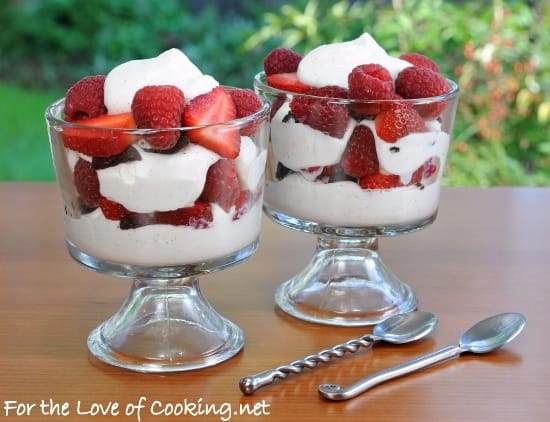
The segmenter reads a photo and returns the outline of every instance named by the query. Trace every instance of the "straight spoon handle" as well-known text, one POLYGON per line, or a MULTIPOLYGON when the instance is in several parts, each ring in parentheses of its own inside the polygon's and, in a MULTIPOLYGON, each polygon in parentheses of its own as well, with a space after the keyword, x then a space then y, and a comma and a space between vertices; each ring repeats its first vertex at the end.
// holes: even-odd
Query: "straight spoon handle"
POLYGON ((335 384, 323 384, 319 386, 319 394, 323 397, 332 400, 338 401, 350 399, 363 393, 375 386, 382 383, 414 372, 458 356, 464 351, 458 346, 449 346, 435 352, 421 356, 403 364, 388 368, 373 374, 345 388, 335 384))
POLYGON ((249 376, 240 379, 239 386, 243 393, 249 395, 263 387, 271 384, 277 379, 285 379, 291 374, 297 374, 303 372, 305 368, 313 369, 320 363, 325 363, 335 358, 340 358, 346 353, 355 353, 361 348, 369 348, 379 339, 375 336, 369 334, 364 336, 347 342, 305 357, 303 359, 294 361, 290 363, 249 376))

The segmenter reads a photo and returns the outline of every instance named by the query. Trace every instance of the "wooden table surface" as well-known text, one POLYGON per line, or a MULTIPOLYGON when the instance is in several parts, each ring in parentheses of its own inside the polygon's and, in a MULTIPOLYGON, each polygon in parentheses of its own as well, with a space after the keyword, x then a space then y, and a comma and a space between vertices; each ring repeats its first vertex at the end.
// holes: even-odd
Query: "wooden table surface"
MULTIPOLYGON (((34 410, 30 419, 5 416, 4 401, 15 400, 24 403, 38 403, 42 400, 68 403, 70 415, 60 420, 103 420, 108 418, 76 416, 78 400, 84 413, 93 403, 119 402, 122 407, 144 396, 147 401, 140 420, 163 420, 172 418, 150 416, 148 405, 157 400, 167 403, 189 402, 228 403, 235 409, 242 403, 259 403, 264 399, 270 414, 249 420, 504 421, 550 421, 550 296, 550 189, 445 189, 437 222, 422 232, 381 241, 381 252, 388 266, 417 290, 421 308, 436 313, 441 321, 437 330, 429 339, 405 346, 378 345, 372 350, 352 355, 309 373, 298 375, 249 397, 241 396, 237 384, 240 377, 280 364, 368 332, 368 328, 335 328, 300 322, 275 310, 273 296, 276 286, 298 271, 310 257, 315 238, 279 227, 265 219, 260 251, 246 263, 204 278, 202 288, 216 309, 242 327, 246 335, 245 351, 221 365, 203 370, 162 376, 138 374, 105 365, 90 357, 85 344, 88 332, 117 309, 129 289, 129 281, 118 280, 83 269, 71 260, 64 247, 60 199, 54 184, 0 184, 0 420, 51 420, 34 410), (524 312, 528 321, 525 331, 511 344, 489 356, 468 355, 410 377, 385 384, 351 401, 335 403, 319 399, 316 385, 325 382, 349 383, 369 373, 455 342, 466 328, 482 318, 504 311, 524 312)), ((138 420, 134 417, 117 416, 114 420, 138 420)), ((221 420, 219 415, 196 420, 221 420)), ((233 416, 231 420, 245 420, 243 416, 233 416)))

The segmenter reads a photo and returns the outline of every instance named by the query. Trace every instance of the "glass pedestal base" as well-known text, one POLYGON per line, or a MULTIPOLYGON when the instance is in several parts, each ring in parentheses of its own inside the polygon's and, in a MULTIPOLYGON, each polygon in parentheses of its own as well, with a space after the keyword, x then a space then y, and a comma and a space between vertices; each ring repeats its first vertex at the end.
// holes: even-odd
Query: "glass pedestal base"
POLYGON ((95 357, 108 364, 139 372, 154 373, 184 371, 212 366, 229 359, 241 350, 244 344, 244 336, 240 328, 217 313, 202 295, 196 277, 182 279, 148 280, 136 280, 127 299, 117 313, 94 330, 88 338, 88 348, 95 357))
POLYGON ((402 282, 383 264, 377 251, 377 238, 360 239, 324 237, 320 235, 318 246, 310 263, 297 275, 280 286, 276 293, 276 303, 285 312, 302 320, 323 324, 341 326, 360 326, 376 324, 393 315, 411 311, 417 307, 416 295, 408 285, 402 282))

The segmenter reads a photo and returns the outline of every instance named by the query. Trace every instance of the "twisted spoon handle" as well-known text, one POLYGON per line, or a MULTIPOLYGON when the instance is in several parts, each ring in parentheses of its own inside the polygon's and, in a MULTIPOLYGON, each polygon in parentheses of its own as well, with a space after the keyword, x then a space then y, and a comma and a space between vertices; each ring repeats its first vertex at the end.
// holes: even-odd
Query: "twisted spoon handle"
POLYGON ((264 386, 272 384, 277 379, 285 379, 291 374, 297 374, 303 372, 305 368, 313 369, 321 362, 325 363, 334 358, 341 358, 346 352, 351 353, 355 353, 361 348, 367 348, 372 346, 378 339, 370 334, 349 341, 321 351, 315 354, 310 355, 300 360, 297 360, 290 363, 249 376, 240 379, 239 386, 243 393, 249 395, 253 393, 264 386))

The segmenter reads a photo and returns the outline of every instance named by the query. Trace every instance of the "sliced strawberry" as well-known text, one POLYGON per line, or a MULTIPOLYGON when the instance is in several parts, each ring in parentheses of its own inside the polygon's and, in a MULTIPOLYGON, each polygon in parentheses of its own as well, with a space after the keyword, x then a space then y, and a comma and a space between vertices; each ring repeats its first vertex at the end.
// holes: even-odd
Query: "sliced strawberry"
POLYGON ((191 207, 182 208, 171 211, 148 213, 144 214, 138 213, 130 213, 120 220, 120 229, 124 230, 133 229, 149 225, 162 224, 177 226, 190 226, 198 229, 207 228, 209 223, 213 221, 213 217, 210 204, 197 202, 191 207))
POLYGON ((388 189, 401 186, 400 179, 399 175, 389 175, 378 173, 377 173, 361 178, 359 184, 363 189, 388 189))
POLYGON ((112 220, 120 220, 130 213, 124 206, 116 202, 111 201, 104 197, 100 197, 99 202, 99 206, 103 214, 107 219, 112 220))
POLYGON ((427 179, 431 178, 432 176, 436 175, 439 169, 439 167, 440 161, 438 157, 430 159, 427 163, 424 164, 424 177, 427 179))
MULTIPOLYGON (((195 97, 191 101, 185 108, 182 119, 184 125, 190 127, 197 126, 212 125, 229 121, 236 118, 236 110, 235 105, 230 95, 221 87, 217 87, 208 93, 195 97)), ((198 144, 217 153, 222 157, 234 159, 239 155, 240 149, 240 134, 237 128, 226 125, 216 125, 214 126, 191 130, 186 133, 191 142, 198 144)))
POLYGON ((73 175, 75 187, 80 197, 82 203, 89 208, 95 208, 98 206, 100 198, 100 188, 99 181, 96 170, 92 167, 91 163, 83 159, 79 159, 74 168, 74 173, 73 175))
POLYGON ((233 217, 233 221, 238 220, 241 216, 245 214, 248 208, 250 201, 252 197, 250 190, 242 190, 237 198, 235 202, 235 213, 233 217))
POLYGON ((135 128, 135 123, 131 113, 125 113, 116 115, 103 115, 91 119, 75 120, 74 123, 89 127, 65 127, 62 132, 63 143, 65 147, 92 157, 107 157, 120 154, 134 141, 134 137, 127 132, 109 129, 128 129, 135 128))
POLYGON ((236 166, 234 160, 224 159, 220 159, 210 167, 207 174, 204 188, 199 199, 203 202, 212 203, 216 203, 227 212, 236 202, 240 194, 240 186, 236 166))
POLYGON ((305 93, 312 88, 312 87, 299 81, 296 73, 278 73, 280 74, 267 75, 266 78, 267 84, 272 87, 282 90, 287 91, 298 93, 305 93))
POLYGON ((421 182, 423 178, 425 170, 425 165, 427 164, 422 164, 412 175, 411 180, 409 183, 409 185, 413 185, 417 184, 421 182))
POLYGON ((378 172, 379 168, 379 164, 376 151, 375 138, 370 128, 359 124, 355 128, 349 140, 341 160, 340 164, 345 173, 351 177, 360 178, 378 172))
POLYGON ((379 114, 375 120, 375 128, 378 136, 386 142, 393 143, 399 139, 413 132, 422 132, 426 131, 424 120, 412 106, 404 102, 402 103, 394 103, 379 114))
POLYGON ((196 202, 192 207, 182 208, 173 211, 161 212, 155 212, 155 218, 158 224, 168 224, 176 226, 191 226, 197 228, 206 228, 209 223, 213 221, 213 218, 210 205, 200 202, 196 202))

